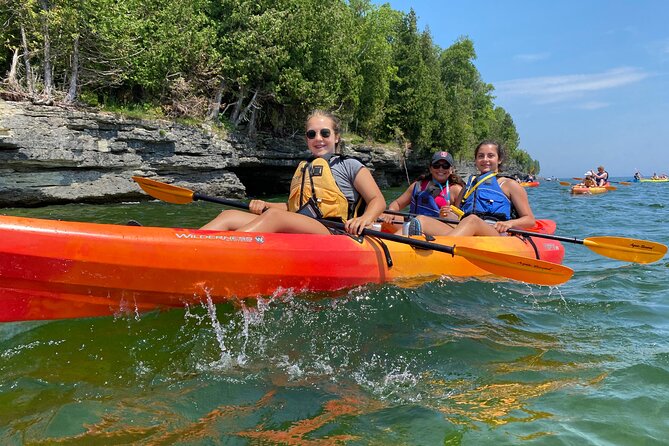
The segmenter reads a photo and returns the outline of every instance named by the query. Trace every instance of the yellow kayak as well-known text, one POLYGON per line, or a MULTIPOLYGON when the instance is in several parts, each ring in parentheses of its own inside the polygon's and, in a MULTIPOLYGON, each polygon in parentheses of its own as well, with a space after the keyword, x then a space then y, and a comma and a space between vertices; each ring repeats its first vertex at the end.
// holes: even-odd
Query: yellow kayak
POLYGON ((601 194, 607 192, 611 187, 607 185, 603 186, 588 187, 581 185, 575 185, 571 187, 571 194, 578 195, 588 195, 601 194))

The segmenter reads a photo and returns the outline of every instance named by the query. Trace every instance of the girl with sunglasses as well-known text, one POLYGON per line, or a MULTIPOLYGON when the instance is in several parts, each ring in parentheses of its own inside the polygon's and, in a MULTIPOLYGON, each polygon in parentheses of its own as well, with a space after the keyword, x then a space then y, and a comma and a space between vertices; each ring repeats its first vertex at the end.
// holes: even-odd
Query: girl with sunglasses
POLYGON ((365 227, 373 223, 385 208, 385 200, 379 188, 368 169, 358 160, 334 154, 340 142, 340 120, 327 111, 317 110, 309 115, 305 127, 306 143, 314 158, 311 162, 301 162, 293 177, 288 203, 273 203, 260 200, 251 200, 249 204, 250 213, 236 210, 225 210, 201 229, 248 232, 271 232, 329 234, 329 230, 315 218, 323 218, 344 221, 346 230, 350 234, 359 235, 365 227))
MULTIPOLYGON (((389 204, 388 209, 394 211, 400 211, 408 205, 410 213, 419 215, 419 217, 411 222, 410 234, 419 234, 423 232, 433 235, 432 230, 441 230, 441 222, 425 217, 439 217, 447 219, 457 219, 457 215, 452 212, 451 205, 455 205, 458 197, 464 185, 462 181, 454 172, 454 160, 450 153, 443 151, 434 153, 428 168, 428 173, 422 175, 408 187, 402 195, 389 204), (433 222, 440 224, 433 226, 433 222)), ((385 213, 381 218, 387 223, 392 223, 400 218, 385 213)), ((394 232, 398 232, 402 229, 398 229, 394 232)))

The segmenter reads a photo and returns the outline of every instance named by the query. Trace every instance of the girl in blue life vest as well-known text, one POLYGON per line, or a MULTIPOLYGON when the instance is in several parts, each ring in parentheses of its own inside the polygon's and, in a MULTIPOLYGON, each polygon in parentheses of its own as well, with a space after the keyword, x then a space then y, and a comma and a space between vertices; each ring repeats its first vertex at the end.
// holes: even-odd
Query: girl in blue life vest
MULTIPOLYGON (((451 205, 455 205, 464 185, 462 181, 454 172, 455 168, 452 155, 445 151, 439 151, 434 154, 429 165, 427 174, 422 175, 407 188, 400 196, 390 203, 388 209, 392 211, 400 211, 409 205, 409 213, 425 216, 457 220, 458 216, 451 211, 451 205)), ((384 213, 381 218, 387 223, 391 223, 402 218, 384 213)), ((400 232, 402 228, 396 226, 395 232, 400 232)))
POLYGON ((497 174, 504 159, 504 154, 502 146, 494 141, 487 140, 480 143, 475 150, 475 164, 479 174, 468 181, 459 198, 461 209, 465 212, 465 216, 455 228, 448 231, 448 236, 475 236, 480 235, 491 236, 504 234, 509 228, 527 228, 535 225, 535 219, 529 203, 526 190, 515 181, 505 177, 499 177, 497 174), (497 220, 490 225, 489 220, 497 220))
MULTIPOLYGON (((310 114, 305 124, 305 138, 308 148, 315 159, 312 164, 318 164, 318 169, 312 169, 310 175, 306 175, 303 166, 299 167, 294 178, 310 178, 307 187, 302 189, 308 192, 318 192, 313 203, 325 217, 335 217, 345 222, 346 231, 351 234, 359 235, 365 227, 375 222, 385 208, 385 200, 379 188, 368 169, 355 159, 335 155, 335 150, 340 141, 340 120, 329 112, 317 110, 310 114), (360 216, 347 207, 347 203, 358 203, 363 199, 367 206, 360 216), (319 194, 335 197, 332 203, 325 206, 319 194), (328 177, 323 180, 314 177, 328 177)), ((329 230, 316 219, 302 213, 301 203, 291 198, 288 203, 276 203, 259 200, 250 200, 249 211, 225 210, 201 229, 249 232, 267 232, 330 234, 329 230)))
POLYGON ((506 177, 499 177, 497 174, 504 158, 503 147, 498 142, 486 140, 480 143, 475 150, 475 164, 479 174, 470 178, 457 199, 461 209, 466 214, 455 228, 431 218, 421 217, 417 218, 422 233, 428 235, 471 236, 482 235, 493 236, 503 234, 512 227, 519 228, 531 227, 535 225, 535 220, 525 190, 518 182, 506 177))

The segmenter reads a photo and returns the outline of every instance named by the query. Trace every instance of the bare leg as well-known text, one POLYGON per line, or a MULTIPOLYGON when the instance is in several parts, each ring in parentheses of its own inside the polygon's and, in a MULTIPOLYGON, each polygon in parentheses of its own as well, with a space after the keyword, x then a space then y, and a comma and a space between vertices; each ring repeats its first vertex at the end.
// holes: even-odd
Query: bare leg
POLYGON ((200 228, 202 229, 213 230, 232 231, 237 230, 241 227, 248 224, 255 219, 260 217, 258 215, 247 212, 235 210, 227 210, 220 213, 217 217, 200 228))
POLYGON ((421 222, 421 229, 423 233, 427 235, 436 236, 451 235, 451 231, 454 229, 450 225, 446 224, 427 216, 419 215, 421 216, 415 217, 421 222))
POLYGON ((330 234, 327 228, 316 220, 307 216, 278 209, 270 208, 261 215, 237 229, 242 232, 293 233, 330 234))
POLYGON ((462 220, 448 235, 451 236, 500 236, 499 232, 489 225, 483 220, 477 216, 473 215, 469 215, 462 220))

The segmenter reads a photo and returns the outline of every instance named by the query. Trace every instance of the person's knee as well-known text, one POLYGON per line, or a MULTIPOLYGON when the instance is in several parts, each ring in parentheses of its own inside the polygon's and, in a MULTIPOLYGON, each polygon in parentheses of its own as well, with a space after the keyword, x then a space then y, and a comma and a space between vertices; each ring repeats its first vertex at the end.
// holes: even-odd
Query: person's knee
POLYGON ((284 213, 286 212, 279 209, 273 208, 269 208, 266 210, 261 214, 257 217, 258 221, 263 221, 270 220, 268 221, 276 220, 280 219, 282 214, 286 214, 284 213))
POLYGON ((282 212, 286 212, 276 208, 268 208, 260 215, 275 215, 282 212))
POLYGON ((460 225, 465 224, 475 224, 482 220, 477 216, 473 214, 470 214, 462 219, 460 222, 460 225))

